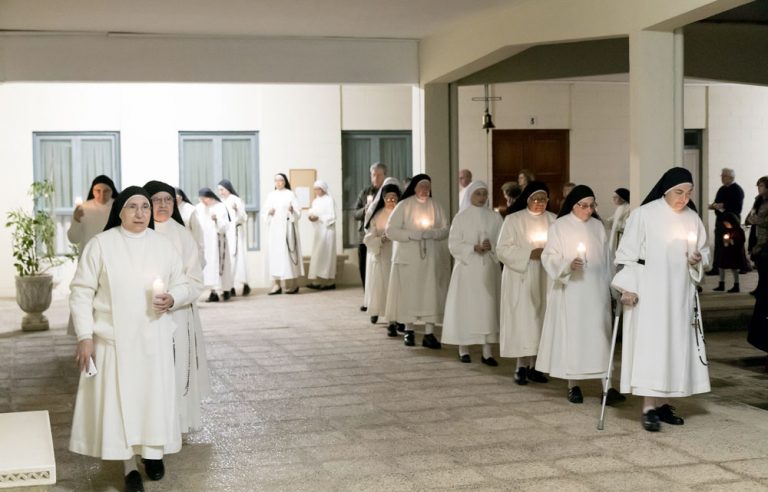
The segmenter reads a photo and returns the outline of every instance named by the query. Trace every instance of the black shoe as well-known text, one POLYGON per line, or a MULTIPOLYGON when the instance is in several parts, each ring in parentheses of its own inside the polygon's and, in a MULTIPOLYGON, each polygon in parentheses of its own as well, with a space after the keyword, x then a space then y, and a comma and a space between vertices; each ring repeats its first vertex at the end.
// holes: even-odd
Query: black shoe
POLYGON ((271 291, 267 294, 270 295, 275 295, 282 294, 282 288, 280 288, 274 291, 271 291))
POLYGON ((702 293, 703 292, 703 288, 699 285, 697 285, 696 288, 698 293, 702 293))
POLYGON ((626 401, 626 397, 620 393, 620 392, 613 388, 609 388, 606 398, 606 405, 611 406, 626 401))
POLYGON ((415 346, 415 335, 413 331, 405 331, 404 341, 404 345, 407 346, 415 346))
POLYGON ((370 320, 372 324, 376 324, 378 321, 379 317, 377 316, 372 316, 371 315, 370 320))
POLYGON ((360 309, 360 311, 365 312, 367 311, 367 306, 361 306, 360 309))
POLYGON ((244 284, 243 287, 242 297, 243 296, 247 296, 251 293, 251 289, 248 284, 244 284))
POLYGON ((715 291, 721 291, 719 292, 725 291, 725 282, 719 282, 717 287, 712 290, 715 291))
POLYGON ((211 292, 211 293, 206 301, 207 302, 219 302, 219 296, 215 292, 211 292))
POLYGON ((463 363, 471 363, 471 358, 469 354, 465 354, 463 355, 459 355, 459 360, 463 363))
POLYGON ((665 404, 660 407, 656 409, 659 420, 668 424, 673 425, 684 425, 684 419, 674 414, 675 407, 673 407, 667 404, 665 404))
POLYGON ((164 476, 165 471, 164 464, 162 459, 157 460, 151 459, 141 459, 144 464, 146 474, 151 480, 156 481, 162 479, 164 476))
POLYGON ((568 390, 568 399, 571 403, 578 404, 583 403, 583 395, 579 386, 574 386, 568 390))
POLYGON ((336 285, 335 284, 332 284, 328 285, 322 286, 321 285, 320 290, 334 290, 336 289, 336 285))
POLYGON ((309 284, 305 286, 307 287, 307 288, 315 290, 321 290, 322 287, 318 284, 309 284))
POLYGON ((482 363, 492 367, 496 367, 498 366, 498 362, 492 357, 487 358, 483 357, 481 357, 481 361, 482 363))
POLYGON ((405 324, 399 323, 395 323, 397 327, 397 331, 401 333, 403 333, 406 331, 405 328, 405 324))
POLYGON ((441 349, 441 344, 433 334, 425 334, 422 340, 422 346, 427 348, 434 349, 441 349))
POLYGON ((388 337, 397 337, 398 335, 397 328, 395 324, 389 324, 387 328, 388 332, 388 334, 387 332, 388 337))
POLYGON ((231 295, 229 291, 224 291, 222 294, 223 300, 225 301, 229 301, 231 297, 231 295))
POLYGON ((144 492, 143 481, 140 473, 136 469, 125 476, 125 483, 124 492, 144 492))
POLYGON ((297 287, 292 290, 288 290, 284 293, 287 294, 297 294, 299 291, 299 287, 297 287))
POLYGON ((230 289, 230 292, 229 292, 232 297, 236 297, 236 291, 234 287, 230 289))
POLYGON ((514 381, 519 385, 526 385, 528 384, 527 377, 527 368, 523 367, 520 367, 516 372, 514 376, 514 381))
POLYGON ((738 293, 740 292, 740 288, 739 283, 735 283, 733 287, 726 292, 731 293, 738 293))
POLYGON ((529 367, 527 370, 527 379, 534 382, 541 383, 548 383, 548 378, 541 372, 536 370, 529 367))
POLYGON ((651 432, 658 432, 660 429, 660 421, 658 413, 655 409, 652 409, 647 412, 643 414, 642 425, 645 430, 651 432))

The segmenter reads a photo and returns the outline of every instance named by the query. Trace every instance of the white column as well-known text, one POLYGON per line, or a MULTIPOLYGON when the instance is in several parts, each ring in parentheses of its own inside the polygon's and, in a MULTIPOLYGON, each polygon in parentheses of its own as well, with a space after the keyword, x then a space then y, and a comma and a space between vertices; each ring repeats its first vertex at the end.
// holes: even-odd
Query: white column
POLYGON ((451 146, 450 129, 450 97, 449 84, 426 84, 423 91, 424 100, 422 112, 423 118, 423 134, 424 172, 430 176, 432 180, 433 197, 444 209, 447 213, 451 214, 451 201, 455 201, 452 184, 450 153, 451 146))
POLYGON ((682 34, 667 32, 639 31, 630 34, 630 186, 633 205, 637 206, 664 172, 672 166, 682 164, 683 138, 683 71, 682 34))

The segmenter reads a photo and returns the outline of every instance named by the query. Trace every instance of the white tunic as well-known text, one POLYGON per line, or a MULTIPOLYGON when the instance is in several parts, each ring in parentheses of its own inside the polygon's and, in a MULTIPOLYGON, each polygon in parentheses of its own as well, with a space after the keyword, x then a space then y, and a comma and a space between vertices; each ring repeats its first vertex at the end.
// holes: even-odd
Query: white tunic
POLYGON ((425 203, 420 203, 414 195, 398 203, 390 216, 386 229, 386 235, 394 241, 392 267, 387 296, 386 316, 388 320, 403 323, 442 323, 450 271, 450 256, 447 248, 448 220, 443 210, 432 198, 428 198, 425 203), (416 239, 424 230, 432 230, 433 239, 416 239), (423 219, 428 225, 422 225, 423 219))
POLYGON ((386 307, 387 291, 390 277, 392 260, 393 242, 385 236, 386 224, 392 212, 384 207, 375 213, 363 239, 367 249, 367 258, 365 304, 368 308, 367 312, 371 316, 384 316, 386 307))
POLYGON ((89 199, 80 206, 84 213, 79 222, 72 220, 70 227, 67 233, 68 240, 78 247, 79 256, 82 256, 83 249, 90 239, 97 234, 103 231, 107 223, 113 200, 109 200, 108 203, 103 205, 94 199, 89 199))
POLYGON ((203 270, 203 278, 205 287, 213 289, 220 289, 228 292, 233 286, 232 273, 227 235, 230 220, 225 204, 216 201, 213 205, 208 206, 201 202, 195 207, 203 230, 204 238, 205 266, 203 270), (216 221, 212 220, 215 215, 216 221))
POLYGON ((456 215, 451 226, 449 236, 449 250, 455 261, 447 296, 441 342, 455 345, 468 345, 498 342, 499 324, 499 300, 501 272, 495 249, 502 223, 501 215, 485 207, 471 206, 456 215), (474 246, 488 239, 494 249, 482 255, 474 251, 474 246))
POLYGON ((710 260, 704 226, 696 213, 687 208, 677 214, 662 198, 640 207, 631 214, 616 255, 616 263, 625 265, 613 279, 613 287, 638 294, 638 305, 624 308, 622 349, 621 392, 646 396, 679 397, 710 391, 708 370, 699 359, 707 360, 702 339, 698 340, 692 324, 696 286, 710 260), (695 267, 689 267, 687 261, 688 235, 692 232, 696 234, 698 251, 702 254, 702 261, 695 267), (637 259, 645 259, 645 265, 638 264, 637 259))
POLYGON ((210 394, 210 386, 206 350, 198 309, 195 302, 203 290, 202 272, 200 268, 196 244, 189 231, 174 220, 172 219, 162 223, 155 222, 155 230, 159 233, 171 240, 183 263, 183 271, 189 283, 189 297, 175 300, 171 315, 177 327, 174 336, 174 353, 176 373, 176 390, 181 432, 185 433, 201 427, 201 415, 200 411, 201 401, 210 394))
POLYGON ((246 258, 247 259, 246 229, 247 215, 244 203, 240 197, 232 194, 230 194, 224 201, 230 215, 231 221, 227 229, 227 235, 229 247, 230 259, 233 270, 233 278, 234 282, 244 284, 248 283, 246 258))
POLYGON ((542 254, 542 265, 553 282, 549 293, 536 365, 536 369, 562 379, 590 379, 604 377, 608 367, 611 331, 609 286, 611 271, 610 253, 603 224, 598 219, 590 218, 584 223, 571 213, 556 220, 549 229, 547 243, 542 254), (582 272, 571 272, 570 264, 577 256, 578 243, 583 243, 586 248, 586 266, 582 272))
POLYGON ((618 246, 620 238, 624 231, 625 225, 630 213, 630 208, 628 203, 625 203, 618 206, 614 212, 613 216, 606 223, 610 226, 609 241, 609 246, 612 252, 615 252, 618 246))
POLYGON ((283 189, 270 192, 265 203, 264 209, 267 233, 267 250, 268 272, 271 277, 281 279, 293 279, 304 275, 304 271, 298 227, 298 223, 301 213, 300 205, 295 195, 291 190, 283 189), (274 215, 270 216, 269 209, 275 209, 274 215), (289 212, 289 206, 293 206, 293 213, 289 212))
POLYGON ((188 299, 191 293, 179 256, 170 241, 149 228, 142 234, 132 234, 118 226, 95 236, 86 246, 71 285, 70 305, 79 341, 93 337, 97 375, 90 378, 81 373, 75 406, 69 450, 77 453, 109 460, 124 460, 140 453, 144 458, 156 459, 180 449, 181 440, 176 403, 173 336, 176 326, 170 314, 157 315, 151 308, 152 288, 155 279, 160 278, 174 299, 188 299))
POLYGON ((182 201, 182 203, 179 207, 179 211, 185 226, 192 235, 197 245, 201 269, 206 265, 204 243, 205 242, 204 233, 197 212, 196 207, 190 203, 182 201))
POLYGON ((552 212, 544 212, 536 216, 526 208, 507 216, 501 229, 497 247, 497 256, 504 265, 501 284, 500 325, 500 356, 505 357, 518 357, 535 356, 538 352, 543 322, 547 304, 547 292, 551 285, 551 281, 544 270, 540 260, 530 260, 531 250, 544 247, 546 243, 547 231, 556 218, 552 212))
POLYGON ((312 223, 314 231, 312 252, 308 275, 308 279, 322 278, 327 279, 335 279, 337 258, 336 253, 336 217, 334 200, 328 193, 314 199, 309 214, 317 216, 318 220, 312 223))

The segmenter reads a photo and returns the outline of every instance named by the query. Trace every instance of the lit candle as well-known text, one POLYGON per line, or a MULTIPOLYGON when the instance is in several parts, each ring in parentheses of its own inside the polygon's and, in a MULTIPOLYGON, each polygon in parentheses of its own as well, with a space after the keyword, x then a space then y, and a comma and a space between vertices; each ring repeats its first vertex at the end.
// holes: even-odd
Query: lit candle
POLYGON ((74 203, 75 207, 81 206, 83 204, 83 200, 82 197, 78 196, 76 198, 75 196, 74 203))
POLYGON ((497 207, 495 208, 494 209, 495 212, 499 212, 501 210, 497 207))
POLYGON ((586 259, 586 248, 584 244, 585 243, 579 242, 577 246, 577 258, 584 260, 586 259))
POLYGON ((725 234, 723 237, 725 241, 728 241, 730 239, 730 235, 729 234, 725 234))
POLYGON ((547 241, 547 231, 542 231, 544 232, 539 232, 534 234, 532 238, 532 241, 536 247, 544 247, 547 241))
POLYGON ((427 218, 423 218, 422 220, 421 218, 420 224, 423 229, 428 229, 430 226, 430 222, 427 218))
POLYGON ((367 195, 367 204, 371 204, 372 203, 374 198, 373 195, 369 195, 371 194, 367 195))
POLYGON ((690 232, 688 235, 687 240, 687 244, 688 246, 687 251, 688 255, 691 255, 696 252, 697 248, 697 236, 694 232, 690 232))
POLYGON ((152 287, 152 291, 155 296, 165 293, 165 285, 162 279, 163 278, 157 277, 153 282, 152 287))

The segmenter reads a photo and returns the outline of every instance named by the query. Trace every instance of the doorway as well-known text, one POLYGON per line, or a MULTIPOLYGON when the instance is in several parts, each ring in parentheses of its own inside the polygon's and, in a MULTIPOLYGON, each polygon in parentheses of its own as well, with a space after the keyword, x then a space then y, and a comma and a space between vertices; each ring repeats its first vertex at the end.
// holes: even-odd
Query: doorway
POLYGON ((492 141, 492 163, 493 199, 494 207, 506 208, 506 202, 500 186, 509 181, 517 182, 517 178, 521 170, 526 169, 533 173, 536 180, 545 182, 550 190, 550 199, 548 210, 558 212, 562 201, 562 187, 569 179, 569 130, 493 130, 492 141))

